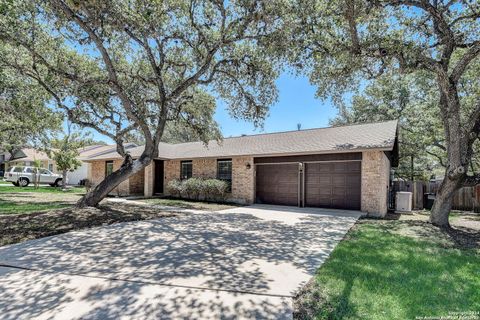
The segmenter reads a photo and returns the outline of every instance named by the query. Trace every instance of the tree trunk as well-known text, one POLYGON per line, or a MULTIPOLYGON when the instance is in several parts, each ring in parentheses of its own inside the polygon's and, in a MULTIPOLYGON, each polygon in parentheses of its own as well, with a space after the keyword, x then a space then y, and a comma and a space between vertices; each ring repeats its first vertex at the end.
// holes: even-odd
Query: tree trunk
POLYGON ((453 199, 455 191, 461 188, 466 176, 466 172, 471 160, 472 155, 470 151, 471 147, 468 142, 468 135, 461 126, 460 111, 460 102, 457 89, 456 84, 444 78, 439 77, 440 97, 440 108, 444 127, 445 137, 445 150, 447 153, 447 160, 444 178, 439 188, 431 211, 430 222, 438 227, 449 228, 449 216, 452 206, 453 199))
POLYGON ((89 207, 95 207, 114 189, 121 183, 143 169, 152 161, 152 157, 143 157, 143 156, 136 160, 132 160, 128 154, 119 170, 113 172, 109 175, 101 182, 88 192, 78 201, 76 205, 78 208, 89 207))
POLYGON ((436 196, 431 212, 430 221, 432 224, 442 228, 450 228, 449 220, 449 216, 452 206, 453 199, 455 192, 461 187, 462 179, 453 180, 448 177, 448 173, 447 171, 445 177, 440 186, 437 192, 436 196))
POLYGON ((67 170, 63 170, 62 173, 62 189, 64 189, 65 190, 67 186, 67 170))

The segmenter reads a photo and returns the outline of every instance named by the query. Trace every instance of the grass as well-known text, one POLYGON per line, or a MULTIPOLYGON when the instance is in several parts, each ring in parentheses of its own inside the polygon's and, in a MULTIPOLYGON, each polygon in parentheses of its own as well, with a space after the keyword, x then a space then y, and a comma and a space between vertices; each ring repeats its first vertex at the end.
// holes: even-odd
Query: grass
POLYGON ((296 299, 296 319, 414 319, 418 317, 436 317, 452 315, 452 312, 480 312, 480 250, 459 248, 452 244, 445 235, 438 234, 439 230, 425 223, 417 222, 416 230, 421 230, 414 236, 403 234, 398 230, 415 230, 411 225, 402 226, 406 221, 393 221, 383 222, 364 220, 350 231, 347 236, 335 249, 330 257, 318 271, 314 279, 296 299))
POLYGON ((64 191, 60 188, 53 187, 47 186, 40 186, 40 187, 36 189, 32 186, 24 187, 16 187, 12 185, 10 186, 4 186, 0 187, 0 194, 9 193, 24 193, 28 192, 37 193, 62 193, 81 194, 85 193, 85 188, 81 187, 74 187, 70 188, 65 191, 64 191))
POLYGON ((16 243, 24 241, 68 232, 72 230, 76 230, 122 222, 163 218, 178 215, 170 212, 163 212, 159 209, 142 206, 136 206, 129 204, 109 204, 102 205, 98 208, 92 208, 78 209, 73 207, 38 213, 7 215, 0 216, 0 246, 16 243))
POLYGON ((215 211, 233 208, 239 205, 222 203, 207 202, 188 200, 177 199, 161 198, 153 198, 151 199, 140 200, 143 202, 154 205, 176 207, 186 209, 191 209, 211 211, 215 211))
POLYGON ((67 203, 50 202, 46 203, 25 202, 21 202, 7 201, 3 199, 0 199, 0 215, 11 214, 20 214, 34 212, 39 212, 49 210, 63 208, 71 206, 67 203))

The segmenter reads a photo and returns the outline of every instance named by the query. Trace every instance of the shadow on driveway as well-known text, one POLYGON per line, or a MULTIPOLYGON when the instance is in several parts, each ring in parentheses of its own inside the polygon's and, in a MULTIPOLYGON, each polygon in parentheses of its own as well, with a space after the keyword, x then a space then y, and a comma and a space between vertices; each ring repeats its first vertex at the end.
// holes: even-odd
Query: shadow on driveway
POLYGON ((247 318, 274 318, 291 317, 291 297, 306 283, 359 216, 357 212, 313 211, 280 207, 253 206, 226 210, 219 213, 185 214, 165 219, 117 224, 30 241, 0 249, 1 264, 30 270, 6 268, 0 279, 0 310, 9 320, 20 317, 29 318, 54 313, 57 315, 69 308, 75 308, 75 313, 87 318, 116 318, 122 316, 129 318, 136 314, 140 317, 164 318, 179 317, 206 317, 206 313, 217 319, 243 314, 247 318))

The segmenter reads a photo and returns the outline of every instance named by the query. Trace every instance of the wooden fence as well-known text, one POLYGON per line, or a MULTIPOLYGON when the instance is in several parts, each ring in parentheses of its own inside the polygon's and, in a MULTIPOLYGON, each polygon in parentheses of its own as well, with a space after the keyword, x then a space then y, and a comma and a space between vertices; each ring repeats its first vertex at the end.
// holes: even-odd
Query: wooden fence
MULTIPOLYGON (((412 192, 412 209, 416 210, 420 210, 424 208, 426 204, 424 202, 425 198, 423 194, 428 193, 436 194, 441 182, 442 181, 393 181, 393 192, 402 191, 412 192)), ((462 188, 455 193, 453 204, 453 209, 465 211, 480 212, 480 185, 473 187, 466 187, 462 188)))

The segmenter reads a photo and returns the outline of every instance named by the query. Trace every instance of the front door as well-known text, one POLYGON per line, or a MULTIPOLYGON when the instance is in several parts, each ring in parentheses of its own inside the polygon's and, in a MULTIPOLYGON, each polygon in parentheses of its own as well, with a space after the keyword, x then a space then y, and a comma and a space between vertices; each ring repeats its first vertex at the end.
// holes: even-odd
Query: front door
POLYGON ((154 166, 155 168, 154 189, 154 193, 157 194, 162 194, 164 191, 164 161, 162 160, 155 160, 154 166))

